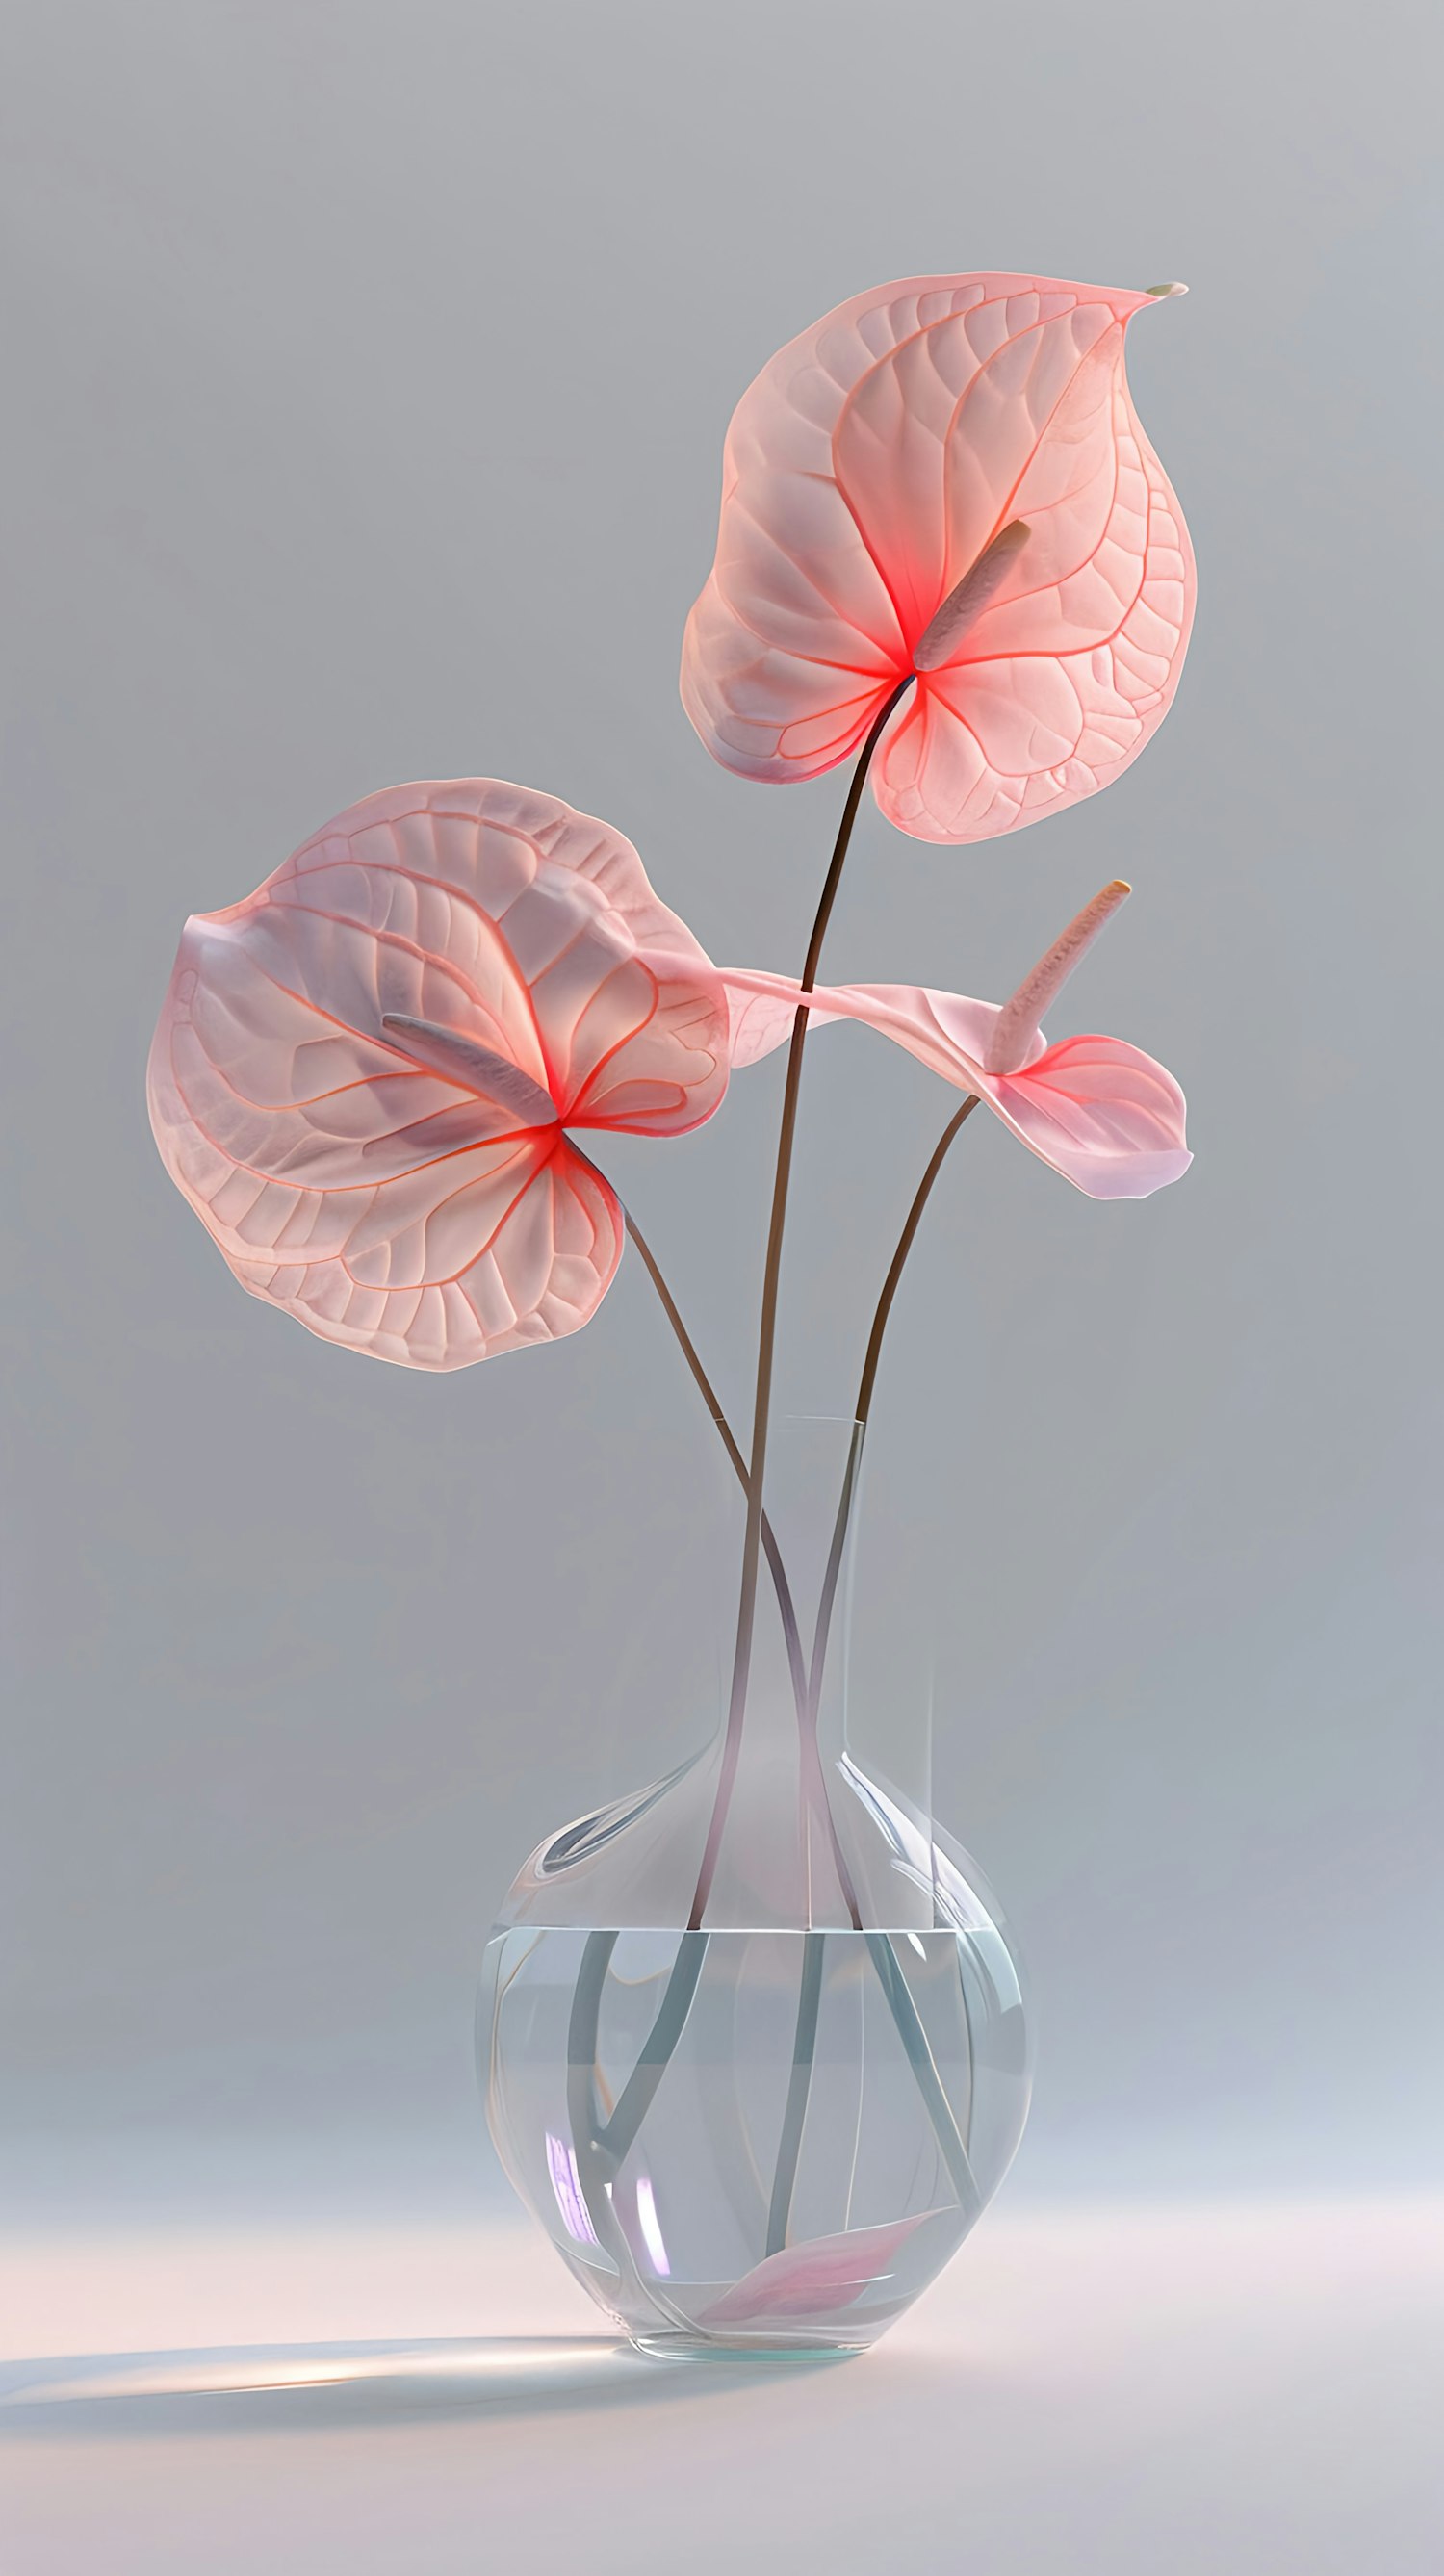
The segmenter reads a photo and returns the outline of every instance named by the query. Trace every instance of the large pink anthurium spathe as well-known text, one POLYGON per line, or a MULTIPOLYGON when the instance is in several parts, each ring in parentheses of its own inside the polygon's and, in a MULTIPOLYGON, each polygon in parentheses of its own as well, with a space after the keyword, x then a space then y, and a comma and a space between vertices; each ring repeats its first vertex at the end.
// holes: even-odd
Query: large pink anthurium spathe
POLYGON ((1116 879, 1082 910, 1003 1006, 929 988, 895 985, 823 987, 804 998, 796 980, 745 970, 725 970, 732 1011, 732 1059, 735 1068, 758 1061, 788 1038, 801 1000, 817 1022, 855 1018, 887 1034, 956 1087, 977 1095, 1032 1152, 1086 1194, 1097 1199, 1141 1199, 1181 1177, 1193 1159, 1185 1141, 1185 1098, 1172 1073, 1137 1047, 1114 1037, 1089 1034, 1047 1043, 1039 1019, 1130 888, 1116 879))
POLYGON ((574 1132, 617 1130, 665 1138, 696 1127, 718 1108, 728 1083, 728 1004, 717 972, 685 925, 654 895, 636 850, 615 830, 551 797, 499 781, 470 779, 399 786, 364 799, 314 835, 246 901, 187 922, 151 1051, 147 1078, 152 1124, 165 1164, 243 1285, 331 1341, 418 1369, 447 1370, 574 1331, 593 1315, 619 1266, 626 1220, 614 1190, 572 1139, 574 1132))
POLYGON ((1192 549, 1179 505, 1135 414, 1124 370, 1124 334, 1135 313, 1178 287, 1120 291, 1030 276, 975 274, 901 280, 845 302, 775 355, 741 399, 727 433, 716 562, 687 626, 680 681, 685 708, 707 749, 734 773, 771 784, 813 777, 853 755, 899 685, 916 678, 871 763, 875 797, 892 823, 926 842, 968 843, 1015 829, 1095 792, 1136 756, 1169 707, 1184 657, 1195 599, 1192 549))

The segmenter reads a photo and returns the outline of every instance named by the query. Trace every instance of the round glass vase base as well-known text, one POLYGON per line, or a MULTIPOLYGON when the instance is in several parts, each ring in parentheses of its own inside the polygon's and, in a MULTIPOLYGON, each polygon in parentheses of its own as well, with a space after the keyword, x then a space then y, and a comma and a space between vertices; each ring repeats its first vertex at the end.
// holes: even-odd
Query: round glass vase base
POLYGON ((747 2368, 789 2366, 860 2352, 892 2326, 959 2248, 1009 2162, 1027 2099, 1022 2018, 1006 1948, 980 1908, 965 1929, 803 1931, 507 1926, 490 1943, 479 2019, 491 2132, 510 2177, 576 2280, 647 2356, 747 2368))
POLYGON ((575 2279, 642 2353, 740 2369, 787 2367, 864 2350, 890 2328, 956 2253, 1008 2168, 1027 2113, 1030 2054, 1020 1977, 998 1908, 971 1860, 934 1821, 923 1734, 895 1688, 859 1738, 844 1692, 846 1627, 860 1434, 855 1422, 780 1424, 767 1463, 768 1586, 760 1596, 742 1717, 662 1780, 584 1816, 539 1845, 516 1876, 487 1946, 478 2011, 478 2067, 492 2137, 509 2178, 575 2279), (889 1749, 887 1775, 861 1759, 866 1736, 889 1749))
POLYGON ((805 2339, 760 2341, 706 2338, 680 2330, 651 2333, 634 2333, 629 2339, 630 2348, 649 2360, 676 2365, 699 2365, 747 2370, 773 2368, 816 2367, 853 2358, 870 2348, 866 2341, 805 2339))

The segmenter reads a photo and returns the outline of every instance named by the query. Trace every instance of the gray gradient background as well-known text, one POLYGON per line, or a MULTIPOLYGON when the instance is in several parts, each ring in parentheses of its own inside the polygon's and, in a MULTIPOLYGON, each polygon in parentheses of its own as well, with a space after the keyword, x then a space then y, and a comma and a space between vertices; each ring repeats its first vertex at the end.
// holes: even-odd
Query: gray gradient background
MULTIPOLYGON (((1068 1005, 1164 1056, 1190 1093, 1194 1172, 1146 1206, 1094 1207, 977 1121, 930 1214, 884 1369, 860 1587, 859 1688, 912 1688, 937 1652, 937 1804, 1002 1892, 1033 1969, 1042 2064, 1017 2192, 1404 2190, 1434 2178, 1438 2132, 1438 1239, 1437 470, 1438 228, 1429 229, 1424 9, 752 6, 14 5, 5 19, 6 1061, 11 1096, 10 1627, 1 1960, 10 2220, 458 2207, 501 2192, 472 2092, 470 1996, 488 1917, 539 1835, 669 1761, 714 1709, 721 1489, 706 1426, 635 1262, 584 1335, 444 1381, 361 1363, 242 1296, 161 1170, 144 1121, 143 1056, 183 915, 240 897, 337 808, 393 780, 488 771, 542 786, 614 821, 720 960, 795 965, 821 879, 843 780, 775 794, 727 777, 694 741, 675 693, 682 620, 709 564, 728 411, 771 350, 836 300, 895 275, 989 265, 1194 289, 1131 335, 1134 394, 1191 519, 1202 573, 1197 631, 1175 712, 1122 783, 1069 815, 975 852, 926 849, 865 812, 828 950, 829 971, 999 994, 1107 875, 1138 888, 1068 1005)), ((884 1253, 948 1101, 918 1067, 846 1031, 812 1054, 787 1293, 786 1400, 844 1405, 884 1253)), ((693 1139, 610 1152, 732 1403, 742 1411, 778 1085, 774 1063, 693 1139)))

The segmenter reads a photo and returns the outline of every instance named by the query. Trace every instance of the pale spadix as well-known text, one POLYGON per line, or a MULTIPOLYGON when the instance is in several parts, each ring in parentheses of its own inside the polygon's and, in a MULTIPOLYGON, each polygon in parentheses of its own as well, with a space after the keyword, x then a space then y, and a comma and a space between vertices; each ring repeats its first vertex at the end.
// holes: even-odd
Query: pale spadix
POLYGON ((1032 969, 999 1012, 991 1030, 982 1062, 985 1071, 999 1077, 1019 1071, 1026 1062, 1044 1014, 1107 920, 1132 891, 1127 881, 1113 880, 1084 907, 1032 969))
POLYGON ((1001 586, 1009 568, 1029 538, 1027 522, 1014 519, 997 534, 945 598, 914 648, 912 665, 917 672, 931 671, 945 663, 967 630, 986 609, 1001 586))
POLYGON ((384 1013, 381 1027, 403 1039, 407 1055, 460 1086, 494 1099, 517 1114, 528 1128, 556 1122, 558 1113, 550 1094, 508 1059, 451 1027, 407 1014, 384 1013))

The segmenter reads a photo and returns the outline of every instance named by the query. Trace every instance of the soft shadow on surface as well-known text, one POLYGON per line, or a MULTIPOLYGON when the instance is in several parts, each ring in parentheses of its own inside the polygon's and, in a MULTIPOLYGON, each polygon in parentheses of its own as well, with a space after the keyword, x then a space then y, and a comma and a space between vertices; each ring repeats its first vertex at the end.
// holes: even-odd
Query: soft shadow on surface
POLYGON ((537 2337, 342 2344, 318 2347, 239 2347, 19 2361, 0 2365, 0 2438, 49 2439, 294 2430, 395 2422, 457 2413, 530 2415, 703 2396, 834 2365, 837 2355, 790 2361, 781 2375, 749 2360, 665 2361, 644 2357, 623 2341, 601 2337, 537 2337))

